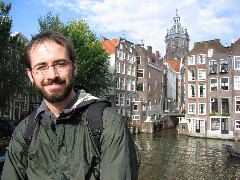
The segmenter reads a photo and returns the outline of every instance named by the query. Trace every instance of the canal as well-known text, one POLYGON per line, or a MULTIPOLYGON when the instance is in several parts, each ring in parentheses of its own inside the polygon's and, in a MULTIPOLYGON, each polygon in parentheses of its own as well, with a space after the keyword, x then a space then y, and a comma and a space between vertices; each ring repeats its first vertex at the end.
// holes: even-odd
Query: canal
POLYGON ((222 149, 222 145, 225 144, 234 145, 233 141, 218 140, 197 138, 180 135, 174 129, 170 129, 164 131, 152 134, 147 134, 143 133, 135 135, 135 141, 141 153, 141 157, 142 161, 139 173, 139 180, 150 180, 173 179, 240 179, 240 158, 231 157, 222 149))

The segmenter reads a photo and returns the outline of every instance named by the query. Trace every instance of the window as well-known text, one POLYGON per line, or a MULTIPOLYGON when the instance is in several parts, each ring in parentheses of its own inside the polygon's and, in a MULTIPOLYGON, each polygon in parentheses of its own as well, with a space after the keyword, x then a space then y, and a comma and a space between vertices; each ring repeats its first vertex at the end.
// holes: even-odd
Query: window
POLYGON ((132 80, 132 86, 131 90, 134 91, 135 91, 135 80, 132 80))
POLYGON ((236 130, 240 130, 240 120, 235 120, 235 128, 236 130))
POLYGON ((217 73, 217 64, 216 60, 211 60, 210 63, 210 73, 217 73))
POLYGON ((117 68, 116 66, 117 70, 117 73, 120 73, 120 62, 117 62, 117 68))
POLYGON ((132 115, 132 119, 135 120, 140 120, 140 116, 138 115, 132 115))
POLYGON ((228 64, 226 59, 220 59, 220 72, 228 72, 228 64))
POLYGON ((121 90, 125 90, 125 78, 121 78, 121 90))
POLYGON ((238 96, 239 97, 235 97, 235 111, 236 113, 240 113, 240 97, 238 96))
POLYGON ((131 80, 129 79, 127 79, 127 91, 131 91, 131 80))
POLYGON ((204 54, 200 54, 198 57, 198 61, 199 59, 198 63, 201 64, 205 64, 205 55, 204 54))
POLYGON ((122 74, 125 74, 125 63, 122 63, 122 67, 121 65, 122 71, 121 70, 122 74))
POLYGON ((141 78, 144 77, 144 70, 143 69, 139 69, 137 72, 137 77, 141 78))
POLYGON ((135 67, 132 67, 132 76, 135 77, 135 67))
POLYGON ((205 84, 203 85, 199 85, 198 90, 198 97, 201 98, 206 98, 206 85, 205 84))
POLYGON ((125 94, 123 93, 121 93, 120 100, 120 104, 123 105, 125 104, 125 94))
POLYGON ((204 133, 205 131, 205 120, 195 120, 195 132, 198 133, 204 133))
POLYGON ((220 118, 211 118, 211 130, 214 130, 212 131, 216 130, 220 130, 220 118))
POLYGON ((193 56, 189 56, 188 59, 188 65, 195 65, 195 55, 191 55, 193 56))
POLYGON ((198 106, 198 114, 205 115, 206 113, 206 103, 199 103, 198 106))
POLYGON ((188 113, 191 114, 195 114, 196 112, 196 104, 194 103, 189 103, 188 106, 188 113))
POLYGON ((234 76, 234 90, 240 90, 240 76, 234 76))
POLYGON ((139 105, 135 104, 133 106, 133 111, 138 111, 138 106, 139 105))
POLYGON ((148 78, 151 78, 150 71, 148 73, 148 78))
POLYGON ((139 56, 136 57, 137 64, 141 64, 141 57, 139 56))
POLYGON ((127 65, 127 75, 131 76, 131 65, 127 65))
POLYGON ((126 105, 128 105, 129 107, 130 103, 130 98, 131 98, 130 94, 127 94, 126 97, 126 105))
POLYGON ((208 49, 208 57, 212 57, 213 53, 213 49, 208 49))
POLYGON ((234 63, 234 70, 240 70, 240 56, 235 56, 233 57, 234 63))
POLYGON ((116 93, 116 105, 119 105, 120 101, 120 93, 116 93))
POLYGON ((215 112, 213 113, 218 113, 218 105, 217 98, 213 98, 209 99, 211 100, 211 105, 210 109, 211 107, 210 111, 211 113, 215 112))
POLYGON ((226 91, 228 91, 229 86, 228 79, 227 77, 223 77, 225 78, 221 78, 221 90, 226 91))
POLYGON ((198 70, 198 80, 200 81, 202 81, 206 80, 206 71, 204 70, 198 70))
POLYGON ((150 84, 148 84, 148 91, 150 91, 150 84))
POLYGON ((137 91, 144 91, 144 83, 138 83, 137 86, 137 91))
POLYGON ((195 84, 189 84, 188 87, 188 97, 191 98, 195 98, 196 95, 195 90, 195 84))
POLYGON ((148 104, 148 111, 151 111, 152 109, 152 104, 151 100, 149 100, 147 106, 148 104))
POLYGON ((116 77, 116 89, 120 89, 120 78, 118 77, 116 77))
POLYGON ((212 92, 213 91, 217 91, 218 83, 217 84, 217 79, 215 78, 211 78, 210 81, 210 91, 212 92))
POLYGON ((188 70, 188 80, 190 81, 194 81, 195 79, 195 70, 188 70))
POLYGON ((222 98, 222 114, 227 113, 229 113, 229 99, 227 98, 222 98))

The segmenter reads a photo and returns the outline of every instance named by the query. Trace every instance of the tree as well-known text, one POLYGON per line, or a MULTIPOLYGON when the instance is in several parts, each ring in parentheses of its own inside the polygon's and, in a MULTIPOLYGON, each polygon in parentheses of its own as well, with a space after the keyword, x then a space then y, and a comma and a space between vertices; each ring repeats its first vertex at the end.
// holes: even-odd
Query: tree
POLYGON ((10 104, 7 104, 13 100, 15 94, 23 92, 23 87, 28 83, 24 82, 26 81, 23 65, 22 67, 21 55, 24 47, 23 43, 19 39, 19 35, 11 36, 12 19, 9 16, 9 12, 11 9, 11 3, 4 4, 4 2, 0 0, 0 57, 1 62, 0 65, 0 102, 0 110, 3 111, 10 104))
POLYGON ((76 80, 76 84, 79 84, 84 87, 90 92, 95 95, 100 95, 104 92, 108 90, 113 84, 112 75, 109 73, 108 68, 109 63, 108 56, 101 44, 95 35, 91 31, 89 27, 86 22, 81 19, 77 21, 73 20, 64 25, 59 18, 59 13, 55 17, 49 12, 45 17, 41 17, 38 19, 40 28, 39 27, 39 32, 47 30, 54 30, 60 32, 71 40, 73 44, 76 51, 78 67, 78 71, 76 80))

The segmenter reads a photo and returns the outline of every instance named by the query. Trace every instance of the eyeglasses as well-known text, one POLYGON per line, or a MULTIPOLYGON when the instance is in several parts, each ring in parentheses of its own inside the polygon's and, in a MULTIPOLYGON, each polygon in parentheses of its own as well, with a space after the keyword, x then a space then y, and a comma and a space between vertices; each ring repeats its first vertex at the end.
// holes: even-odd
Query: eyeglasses
POLYGON ((55 63, 51 65, 42 64, 36 65, 33 69, 32 67, 32 72, 35 74, 41 75, 45 75, 47 71, 50 67, 52 67, 58 71, 59 72, 63 72, 71 62, 66 60, 58 60, 60 61, 56 61, 55 63))

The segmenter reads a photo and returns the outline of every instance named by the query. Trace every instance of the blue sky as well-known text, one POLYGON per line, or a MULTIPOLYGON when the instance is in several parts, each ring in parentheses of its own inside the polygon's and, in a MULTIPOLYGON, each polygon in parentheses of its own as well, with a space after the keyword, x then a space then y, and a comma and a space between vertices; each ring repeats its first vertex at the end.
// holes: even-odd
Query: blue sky
POLYGON ((141 38, 146 46, 150 45, 155 50, 159 50, 163 56, 165 53, 165 45, 164 41, 167 31, 173 24, 173 18, 176 13, 176 8, 178 9, 178 13, 181 18, 181 23, 184 28, 187 28, 190 38, 190 50, 193 46, 194 42, 203 41, 214 39, 220 39, 223 45, 230 45, 233 39, 237 40, 240 36, 240 0, 150 0, 69 0, 71 1, 63 0, 4 0, 4 2, 12 2, 12 8, 10 14, 13 20, 12 32, 22 32, 29 40, 32 34, 38 33, 38 17, 46 15, 50 11, 54 14, 58 12, 62 21, 66 23, 72 19, 76 20, 80 18, 86 20, 91 29, 97 36, 102 35, 110 39, 119 37, 125 35, 126 38, 134 43, 141 43, 141 38))

